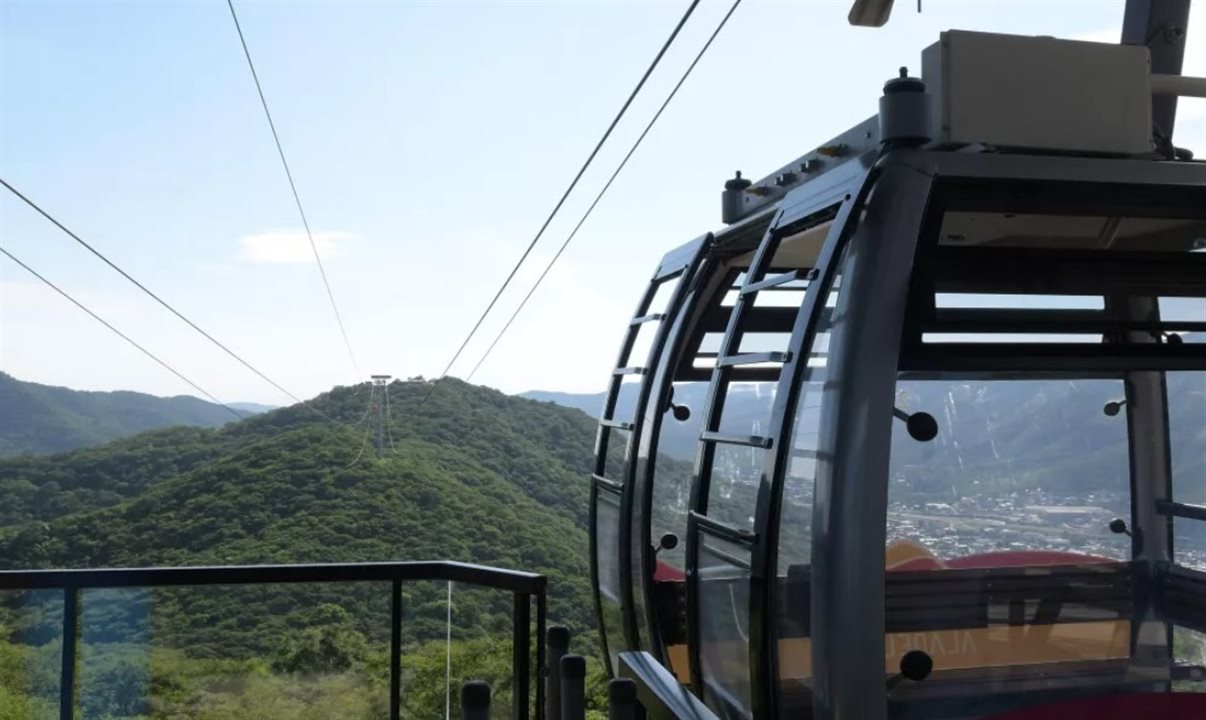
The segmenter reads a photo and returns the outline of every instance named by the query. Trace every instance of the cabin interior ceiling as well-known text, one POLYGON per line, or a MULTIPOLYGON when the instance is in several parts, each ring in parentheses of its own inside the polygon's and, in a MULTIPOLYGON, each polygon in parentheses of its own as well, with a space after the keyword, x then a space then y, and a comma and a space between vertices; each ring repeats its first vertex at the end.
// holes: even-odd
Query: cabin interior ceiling
POLYGON ((1054 216, 1050 215, 951 211, 945 214, 940 231, 940 243, 954 245, 994 245, 1014 247, 1039 247, 1073 249, 1090 249, 1185 251, 1206 245, 1206 220, 1091 216, 1054 216))
MULTIPOLYGON (((782 238, 771 265, 776 270, 809 269, 815 267, 816 262, 833 221, 829 220, 804 230, 782 238)), ((745 268, 752 264, 754 251, 750 251, 734 258, 729 266, 745 268)))

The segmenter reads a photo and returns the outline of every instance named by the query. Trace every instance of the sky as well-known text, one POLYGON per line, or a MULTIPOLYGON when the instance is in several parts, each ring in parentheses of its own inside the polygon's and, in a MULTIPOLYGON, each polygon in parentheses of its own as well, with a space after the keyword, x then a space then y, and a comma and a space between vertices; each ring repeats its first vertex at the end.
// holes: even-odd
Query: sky
MULTIPOLYGON (((240 18, 357 359, 357 375, 343 346, 225 2, 0 2, 0 175, 260 370, 300 398, 367 379, 370 373, 434 377, 443 369, 686 7, 687 2, 236 2, 240 18)), ((534 389, 592 392, 603 389, 628 317, 663 253, 720 225, 720 190, 736 168, 758 178, 875 113, 883 82, 903 65, 919 70, 921 50, 950 28, 1116 41, 1123 2, 978 0, 898 2, 890 22, 880 30, 848 26, 849 2, 777 2, 746 0, 475 380, 511 393, 534 389)), ((222 400, 288 404, 288 398, 200 337, 8 193, 0 191, 0 244, 222 400)), ((7 260, 0 262, 0 369, 24 380, 94 390, 130 389, 161 395, 197 393, 7 260)), ((729 2, 703 2, 451 375, 466 375, 728 8, 729 2)), ((1175 139, 1206 157, 1206 100, 1181 100, 1175 139)), ((1206 75, 1206 1, 1196 1, 1190 19, 1185 74, 1206 75)))

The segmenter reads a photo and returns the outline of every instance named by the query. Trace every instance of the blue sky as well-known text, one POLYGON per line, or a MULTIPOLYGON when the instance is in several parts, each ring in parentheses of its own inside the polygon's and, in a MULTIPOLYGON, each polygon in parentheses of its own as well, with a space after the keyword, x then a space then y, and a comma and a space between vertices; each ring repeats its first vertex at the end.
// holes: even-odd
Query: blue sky
MULTIPOLYGON (((237 8, 364 374, 435 375, 441 370, 686 6, 686 2, 321 3, 237 2, 237 8)), ((344 351, 223 0, 187 2, 4 2, 0 2, 0 174, 292 392, 304 396, 357 380, 344 351)), ((719 189, 736 168, 758 177, 874 113, 881 85, 901 65, 918 68, 920 51, 948 27, 1114 41, 1121 21, 1123 2, 925 2, 923 14, 902 0, 886 28, 871 30, 847 26, 848 2, 745 2, 476 381, 511 392, 535 388, 592 391, 601 387, 638 294, 663 252, 719 225, 719 189)), ((5 192, 0 201, 0 243, 224 400, 284 403, 287 399, 189 330, 5 192)), ((6 261, 0 263, 0 369, 24 379, 88 389, 134 389, 163 395, 192 391, 6 261)), ((705 1, 538 249, 452 374, 467 372, 730 4, 705 1)), ((1206 106, 1183 100, 1177 142, 1206 155, 1206 106)), ((1198 2, 1190 25, 1187 73, 1206 74, 1206 12, 1198 2)))

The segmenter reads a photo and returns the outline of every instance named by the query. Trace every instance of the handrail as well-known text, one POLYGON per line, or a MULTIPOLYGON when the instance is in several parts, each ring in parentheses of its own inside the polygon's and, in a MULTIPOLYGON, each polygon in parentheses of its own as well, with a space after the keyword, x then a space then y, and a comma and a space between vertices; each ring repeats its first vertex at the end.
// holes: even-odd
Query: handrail
POLYGON ((0 591, 24 589, 80 589, 155 586, 269 584, 329 582, 410 581, 428 580, 461 582, 516 592, 535 594, 545 591, 547 580, 544 575, 453 561, 407 561, 401 562, 336 563, 216 566, 192 566, 136 568, 0 570, 0 591))
POLYGON ((637 698, 650 720, 718 720, 717 716, 698 698, 681 685, 671 673, 648 653, 642 652, 624 652, 620 654, 620 676, 635 681, 637 688, 637 698))
POLYGON ((1158 500, 1156 504, 1157 513, 1168 516, 1199 520, 1206 520, 1206 506, 1196 504, 1176 502, 1168 500, 1158 500))
MULTIPOLYGON (((405 562, 335 563, 279 565, 201 566, 134 568, 18 570, 0 571, 0 591, 27 590, 63 590, 64 599, 60 685, 60 720, 72 720, 75 715, 76 695, 77 648, 82 590, 104 588, 360 582, 387 582, 391 583, 390 682, 390 719, 400 718, 402 594, 402 583, 409 581, 449 581, 508 591, 515 597, 512 612, 513 720, 527 720, 530 716, 532 640, 531 603, 536 602, 535 638, 543 638, 546 622, 547 578, 542 575, 454 561, 413 561, 405 562)), ((543 717, 544 683, 537 683, 535 700, 536 718, 543 717)), ((545 645, 538 640, 535 652, 537 668, 544 668, 545 645)))

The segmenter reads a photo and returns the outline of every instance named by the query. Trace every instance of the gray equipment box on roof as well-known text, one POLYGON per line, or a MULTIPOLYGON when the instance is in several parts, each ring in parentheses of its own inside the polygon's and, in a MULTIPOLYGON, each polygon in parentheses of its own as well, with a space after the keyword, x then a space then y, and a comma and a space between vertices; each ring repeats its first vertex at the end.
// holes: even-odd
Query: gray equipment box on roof
POLYGON ((1025 37, 950 30, 922 53, 923 80, 931 97, 931 137, 936 143, 958 145, 981 144, 1002 147, 1119 155, 1140 155, 1151 151, 1151 86, 1148 48, 1040 37, 1025 37))

